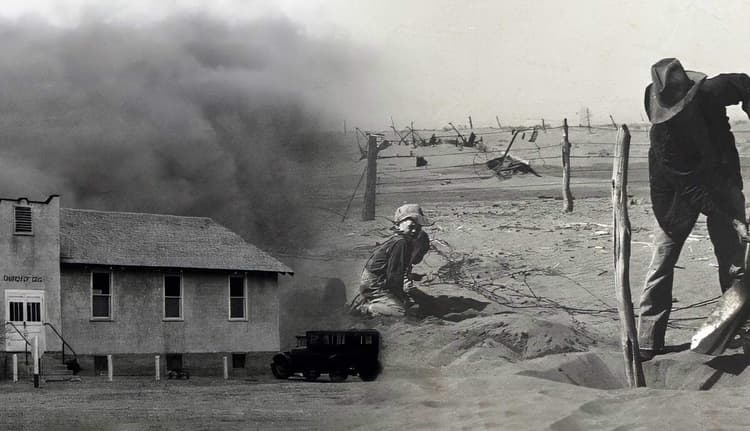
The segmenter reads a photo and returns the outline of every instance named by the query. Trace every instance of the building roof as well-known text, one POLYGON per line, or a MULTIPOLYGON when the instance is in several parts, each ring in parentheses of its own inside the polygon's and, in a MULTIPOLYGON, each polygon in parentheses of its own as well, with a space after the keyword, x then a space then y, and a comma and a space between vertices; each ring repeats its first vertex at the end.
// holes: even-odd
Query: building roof
POLYGON ((61 263, 106 265, 251 271, 262 271, 292 273, 291 269, 273 257, 247 242, 238 235, 209 218, 137 213, 113 212, 60 208, 60 226, 61 240, 60 247, 61 263))

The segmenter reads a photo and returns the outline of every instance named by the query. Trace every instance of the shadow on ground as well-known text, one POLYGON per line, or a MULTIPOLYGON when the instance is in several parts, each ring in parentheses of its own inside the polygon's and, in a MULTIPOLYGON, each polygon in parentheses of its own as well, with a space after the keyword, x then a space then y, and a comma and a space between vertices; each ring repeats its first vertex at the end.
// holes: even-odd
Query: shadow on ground
POLYGON ((446 295, 432 296, 418 289, 413 289, 409 294, 416 304, 416 307, 410 311, 413 315, 421 318, 430 317, 436 317, 445 320, 457 322, 478 316, 490 303, 464 297, 446 295))

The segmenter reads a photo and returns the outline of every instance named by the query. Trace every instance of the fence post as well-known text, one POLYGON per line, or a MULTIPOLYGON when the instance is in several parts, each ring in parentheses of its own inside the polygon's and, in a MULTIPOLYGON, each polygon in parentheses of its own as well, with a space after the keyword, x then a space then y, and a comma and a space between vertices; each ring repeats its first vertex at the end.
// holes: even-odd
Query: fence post
POLYGON ((613 126, 617 131, 618 128, 617 123, 615 121, 612 115, 610 114, 609 116, 612 122, 613 126))
POLYGON ((12 372, 13 382, 17 382, 18 380, 18 358, 17 354, 14 353, 12 356, 12 372))
POLYGON ((545 133, 547 132, 546 127, 545 121, 544 118, 541 119, 542 123, 542 128, 545 133))
POLYGON ((498 116, 496 114, 496 121, 498 125, 498 128, 502 128, 500 121, 498 116))
POLYGON ((228 363, 227 356, 223 356, 222 358, 223 366, 223 378, 224 380, 228 380, 229 376, 228 375, 228 363))
POLYGON ((374 220, 375 216, 377 169, 377 151, 376 136, 370 134, 368 138, 367 156, 366 179, 362 220, 365 221, 374 220))
POLYGON ((107 357, 108 378, 108 381, 111 382, 113 381, 113 361, 112 356, 110 353, 107 357))
POLYGON ((160 380, 160 355, 155 355, 155 380, 158 381, 160 380))
POLYGON ((572 212, 573 208, 573 197, 570 188, 570 144, 568 136, 568 128, 567 119, 564 119, 563 126, 562 153, 563 181, 562 189, 563 199, 563 212, 572 212))
POLYGON ((472 118, 469 114, 468 118, 471 131, 472 129, 473 131, 473 125, 472 118))
POLYGON ((38 388, 40 383, 39 368, 39 350, 38 337, 33 337, 33 350, 32 354, 33 366, 33 374, 34 388, 38 388))
POLYGON ((612 179, 613 231, 615 279, 615 285, 618 302, 618 309, 621 326, 621 341, 625 362, 625 371, 630 387, 640 387, 645 386, 645 380, 639 354, 639 349, 629 280, 629 267, 631 236, 631 228, 628 216, 627 205, 627 175, 630 140, 631 136, 627 126, 623 124, 618 133, 615 150, 612 179))

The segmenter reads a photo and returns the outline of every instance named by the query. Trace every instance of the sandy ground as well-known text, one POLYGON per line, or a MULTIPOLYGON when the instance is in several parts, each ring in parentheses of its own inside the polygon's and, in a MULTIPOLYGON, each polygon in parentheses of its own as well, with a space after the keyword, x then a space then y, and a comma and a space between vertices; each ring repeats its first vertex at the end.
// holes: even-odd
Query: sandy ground
MULTIPOLYGON (((358 274, 372 247, 387 238, 388 219, 396 205, 411 201, 421 203, 435 224, 427 229, 434 249, 415 270, 427 275, 418 286, 428 306, 421 309, 422 316, 404 321, 338 320, 329 315, 312 324, 318 327, 353 326, 376 327, 383 332, 386 373, 356 404, 374 415, 362 429, 546 429, 558 430, 625 429, 746 429, 750 422, 743 398, 747 396, 747 359, 740 350, 729 350, 719 359, 683 350, 719 295, 716 261, 702 216, 684 248, 676 273, 673 312, 666 343, 681 351, 662 356, 645 364, 648 389, 625 389, 614 284, 610 194, 611 160, 615 131, 588 134, 578 130, 572 135, 574 154, 592 156, 573 159, 572 191, 576 199, 573 213, 563 213, 560 192, 558 130, 541 136, 534 144, 522 143, 515 149, 518 155, 530 147, 541 159, 529 160, 540 176, 518 175, 501 180, 478 168, 487 156, 445 145, 430 148, 390 147, 383 155, 424 155, 432 164, 414 169, 414 158, 398 157, 380 160, 377 220, 360 222, 359 193, 345 222, 328 213, 319 247, 286 255, 297 270, 297 288, 311 277, 339 277, 346 285, 349 298, 355 292, 358 274)), ((645 133, 634 130, 631 155, 629 213, 632 226, 631 289, 636 304, 651 253, 653 219, 648 194, 645 133)), ((358 175, 347 176, 342 173, 321 196, 321 206, 344 208, 347 185, 351 188, 358 175)), ((490 143, 490 151, 500 151, 507 143, 507 134, 490 143)), ((739 145, 747 145, 746 134, 738 135, 739 145)))
MULTIPOLYGON (((314 191, 318 202, 308 210, 319 226, 314 247, 285 244, 272 251, 296 270, 296 276, 282 279, 282 345, 291 346, 295 335, 309 329, 369 327, 382 331, 384 374, 375 382, 365 383, 351 377, 346 383, 275 381, 264 375, 255 381, 222 382, 198 379, 165 385, 136 380, 119 380, 115 385, 98 380, 47 388, 41 394, 28 386, 3 385, 0 397, 5 428, 15 429, 20 420, 29 429, 356 429, 371 430, 432 429, 469 430, 686 430, 749 429, 747 358, 737 349, 716 358, 682 351, 658 357, 644 365, 648 388, 625 388, 615 298, 609 184, 613 131, 572 133, 574 155, 596 155, 573 160, 574 212, 562 214, 560 196, 559 132, 542 133, 536 143, 518 142, 515 153, 536 152, 549 159, 529 160, 541 177, 525 174, 499 180, 481 169, 488 155, 444 144, 431 148, 391 147, 381 155, 425 155, 430 164, 415 170, 413 156, 383 159, 380 167, 376 221, 361 221, 361 189, 343 222, 341 217, 361 171, 355 146, 345 164, 335 160, 326 169, 330 186, 314 191), (406 201, 420 202, 435 224, 427 228, 433 249, 415 270, 426 275, 418 286, 419 315, 402 320, 362 319, 347 315, 340 306, 355 293, 359 273, 373 246, 387 238, 392 209, 406 201), (27 415, 29 404, 40 414, 27 415)), ((676 273, 674 310, 667 335, 667 344, 684 347, 720 292, 712 248, 702 217, 684 248, 676 273)), ((629 211, 632 228, 631 288, 636 302, 651 253, 652 219, 644 163, 645 133, 634 132, 629 211)), ((501 151, 510 136, 506 132, 486 141, 492 151, 501 151)))

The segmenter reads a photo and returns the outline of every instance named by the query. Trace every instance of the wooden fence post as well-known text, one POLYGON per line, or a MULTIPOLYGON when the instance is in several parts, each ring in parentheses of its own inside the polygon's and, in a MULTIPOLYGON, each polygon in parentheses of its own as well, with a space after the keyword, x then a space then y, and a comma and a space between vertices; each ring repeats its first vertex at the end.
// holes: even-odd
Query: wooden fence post
POLYGON ((158 381, 160 380, 160 355, 155 355, 154 359, 155 369, 155 380, 158 381))
POLYGON ((612 179, 613 231, 613 242, 615 277, 615 285, 621 329, 621 340, 625 363, 625 371, 630 387, 641 387, 646 385, 640 358, 636 327, 629 281, 629 268, 631 237, 631 228, 628 216, 627 205, 627 178, 629 149, 631 136, 627 126, 623 124, 618 133, 615 149, 612 179))
POLYGON ((610 114, 609 116, 612 122, 613 126, 617 131, 618 128, 617 123, 615 121, 612 115, 610 114))
POLYGON ((562 189, 563 199, 563 212, 572 212, 573 208, 573 197, 570 188, 570 143, 568 137, 568 128, 567 119, 564 119, 563 126, 562 153, 563 181, 562 189))
POLYGON ((33 339, 33 349, 32 353, 33 363, 33 380, 35 388, 39 388, 40 384, 40 361, 39 348, 38 337, 35 336, 33 339))
POLYGON ((498 116, 496 114, 496 121, 498 125, 498 128, 502 128, 500 121, 498 116))
POLYGON ((473 131, 473 125, 472 118, 469 114, 468 118, 471 131, 472 129, 473 131))
POLYGON ((458 130, 452 123, 453 122, 448 122, 448 123, 461 140, 462 142, 461 150, 462 148, 463 150, 463 146, 466 145, 467 141, 466 140, 458 130))
POLYGON ((364 201, 362 219, 364 221, 374 220, 375 216, 376 185, 377 179, 377 149, 376 136, 370 134, 368 139, 367 156, 366 179, 364 198, 364 201))
POLYGON ((545 133, 547 132, 546 127, 545 121, 543 117, 541 120, 542 124, 542 128, 545 133))
POLYGON ((107 371, 108 381, 111 382, 113 381, 113 359, 111 354, 107 355, 107 371))
POLYGON ((18 382, 18 358, 16 353, 12 354, 12 381, 14 382, 18 382))

